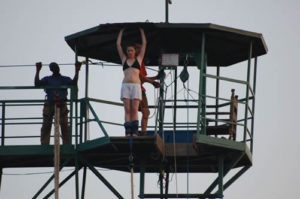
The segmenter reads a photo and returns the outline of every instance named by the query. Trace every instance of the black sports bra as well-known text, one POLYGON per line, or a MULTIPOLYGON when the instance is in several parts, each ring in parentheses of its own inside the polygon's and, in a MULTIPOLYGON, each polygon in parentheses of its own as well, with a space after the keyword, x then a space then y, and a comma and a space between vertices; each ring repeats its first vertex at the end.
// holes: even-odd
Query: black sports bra
POLYGON ((133 66, 129 66, 127 63, 127 59, 126 59, 123 66, 123 71, 127 69, 128 68, 133 67, 131 68, 135 68, 139 70, 140 70, 140 64, 138 62, 136 58, 135 61, 132 65, 133 66))

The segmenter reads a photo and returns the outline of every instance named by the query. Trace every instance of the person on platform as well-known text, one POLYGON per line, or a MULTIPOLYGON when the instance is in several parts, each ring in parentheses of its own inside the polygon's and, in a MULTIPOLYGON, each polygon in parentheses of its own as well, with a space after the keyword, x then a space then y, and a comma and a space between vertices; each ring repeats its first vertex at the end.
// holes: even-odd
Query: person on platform
MULTIPOLYGON (((67 88, 56 89, 54 88, 46 88, 45 90, 46 94, 46 98, 43 109, 43 123, 41 129, 41 145, 49 145, 50 140, 50 136, 53 118, 54 117, 55 105, 56 103, 60 109, 60 118, 59 118, 61 130, 63 144, 70 144, 70 140, 68 120, 68 113, 69 111, 67 107, 67 94, 68 96, 67 88)), ((49 64, 49 68, 53 75, 44 77, 40 80, 39 75, 42 67, 42 63, 38 62, 36 65, 36 72, 34 82, 35 87, 46 86, 54 86, 52 87, 61 86, 65 86, 72 85, 77 86, 79 72, 82 63, 78 62, 75 65, 75 75, 73 79, 69 77, 61 75, 59 66, 57 63, 53 62, 49 64)))
POLYGON ((138 109, 140 102, 142 98, 141 87, 141 81, 139 75, 141 67, 142 60, 143 60, 146 48, 146 37, 143 29, 141 28, 139 29, 140 31, 142 42, 140 51, 137 55, 134 43, 127 45, 126 49, 126 53, 124 53, 121 45, 124 28, 119 31, 116 43, 117 49, 123 68, 124 77, 122 82, 121 91, 121 100, 123 101, 125 112, 125 124, 124 122, 125 132, 126 136, 137 136, 138 132, 138 109))
MULTIPOLYGON (((151 84, 156 88, 158 88, 162 85, 160 83, 155 81, 155 80, 160 79, 159 73, 157 76, 151 77, 147 77, 147 73, 144 62, 143 60, 141 64, 140 74, 141 84, 142 96, 142 100, 140 101, 139 108, 138 110, 142 113, 141 126, 141 134, 142 136, 146 136, 147 134, 147 130, 148 120, 150 113, 148 105, 148 101, 146 93, 146 89, 143 87, 143 83, 147 82, 151 84)), ((138 54, 141 48, 141 44, 135 44, 136 52, 138 54)))

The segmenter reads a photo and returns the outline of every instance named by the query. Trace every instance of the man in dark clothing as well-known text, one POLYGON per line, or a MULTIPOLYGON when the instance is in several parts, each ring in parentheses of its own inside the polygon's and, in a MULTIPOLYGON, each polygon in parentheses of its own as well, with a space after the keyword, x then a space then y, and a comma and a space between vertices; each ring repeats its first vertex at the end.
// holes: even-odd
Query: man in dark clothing
MULTIPOLYGON (((68 111, 66 100, 67 102, 67 94, 68 96, 67 88, 56 89, 54 88, 45 88, 46 95, 46 99, 43 110, 43 124, 41 130, 41 145, 49 145, 50 139, 51 127, 55 109, 55 102, 59 106, 60 110, 60 122, 63 144, 70 144, 69 128, 68 121, 68 115, 69 109, 68 111)), ((77 85, 79 71, 81 67, 81 63, 77 62, 75 65, 75 75, 73 80, 69 77, 60 75, 60 69, 57 63, 53 62, 49 64, 49 68, 53 75, 44 77, 40 81, 39 74, 43 64, 39 61, 36 65, 36 71, 34 83, 36 87, 41 86, 60 86, 77 85)))

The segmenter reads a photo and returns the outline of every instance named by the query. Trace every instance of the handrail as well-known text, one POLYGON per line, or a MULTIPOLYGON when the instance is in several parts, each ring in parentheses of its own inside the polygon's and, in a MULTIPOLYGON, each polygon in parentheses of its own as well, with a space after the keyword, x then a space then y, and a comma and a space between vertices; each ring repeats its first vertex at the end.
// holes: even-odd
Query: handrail
MULTIPOLYGON (((40 135, 38 136, 32 136, 34 135, 28 136, 24 135, 6 136, 6 132, 5 126, 12 125, 29 125, 42 124, 42 121, 43 117, 12 117, 6 118, 6 109, 9 107, 14 107, 37 106, 43 106, 45 101, 45 99, 22 99, 18 100, 14 99, 1 99, 0 102, 0 108, 2 108, 1 124, 1 145, 3 146, 5 143, 5 139, 14 138, 31 138, 40 137, 40 135)), ((73 102, 75 102, 74 96, 74 92, 75 86, 71 85, 69 86, 38 86, 40 87, 32 86, 0 86, 0 91, 9 90, 19 90, 52 89, 70 89, 70 96, 71 96, 69 100, 67 100, 67 103, 70 107, 70 117, 69 115, 70 121, 69 120, 70 128, 70 132, 72 132, 72 120, 78 116, 74 117, 72 113, 73 102)), ((70 133, 70 136, 72 136, 72 133, 70 133)))
MULTIPOLYGON (((108 137, 108 133, 102 124, 108 124, 118 126, 122 126, 122 124, 116 122, 101 120, 98 117, 90 102, 94 102, 104 104, 116 106, 123 107, 123 104, 119 102, 114 102, 106 100, 93 98, 88 98, 78 99, 72 98, 66 101, 71 106, 74 102, 84 103, 88 108, 92 114, 95 119, 90 119, 88 118, 84 121, 80 120, 80 122, 77 121, 74 129, 82 127, 80 125, 86 124, 90 122, 97 122, 105 137, 108 137)), ((30 122, 30 120, 39 120, 43 117, 10 117, 12 118, 1 117, 0 120, 3 134, 1 136, 1 140, 5 139, 4 133, 5 129, 5 125, 13 125, 20 124, 18 125, 33 124, 42 124, 42 122, 30 122), (21 122, 12 122, 17 120, 21 122), (26 120, 26 122, 22 122, 22 120, 26 120)), ((5 103, 5 107, 12 106, 41 106, 45 100, 39 99, 23 99, 19 100, 9 99, 7 100, 0 100, 0 109, 5 103)), ((58 89, 67 88, 72 90, 75 87, 71 86, 52 87, 48 86, 46 87, 24 86, 0 86, 0 90, 21 89, 40 89, 53 88, 58 89)), ((214 105, 206 105, 206 108, 220 108, 228 106, 232 103, 232 99, 223 98, 207 95, 203 95, 199 94, 199 97, 203 97, 207 98, 218 99, 225 102, 220 104, 214 105)), ((208 118, 204 117, 205 120, 214 121, 220 122, 224 124, 230 124, 240 126, 245 126, 239 122, 247 120, 250 118, 244 118, 239 120, 235 123, 222 119, 208 118)), ((176 108, 193 108, 197 109, 199 105, 177 105, 176 108)), ((74 114, 69 117, 71 122, 75 119, 81 118, 83 113, 79 113, 79 115, 74 114)), ((170 109, 175 107, 172 105, 167 105, 167 102, 172 102, 172 100, 163 100, 164 103, 166 103, 163 108, 170 109)), ((237 103, 245 105, 246 103, 246 98, 237 100, 237 103)), ((219 115, 226 113, 223 111, 221 112, 213 112, 213 113, 207 112, 206 115, 214 115, 214 113, 219 115)), ((231 78, 226 78, 220 77, 219 79, 231 81, 231 78)), ((149 108, 158 108, 158 106, 150 105, 149 108)), ((180 126, 180 122, 178 120, 178 128, 183 128, 183 126, 180 126)), ((187 102, 187 100, 176 99, 182 102, 187 102)), ((248 100, 254 98, 253 96, 249 96, 248 100)), ((149 124, 148 129, 153 128, 149 124)), ((1 110, 5 113, 5 108, 1 110)), ((211 76, 206 74, 207 77, 213 77, 211 76)), ((193 101, 197 102, 197 100, 188 100, 193 101)), ((165 128, 169 128, 166 124, 165 128)), ((202 125, 207 125, 205 124, 201 122, 202 125)), ((83 135, 76 135, 79 137, 83 135)), ((226 112, 228 116, 229 112, 226 112)), ((190 125, 194 125, 191 122, 190 125)))

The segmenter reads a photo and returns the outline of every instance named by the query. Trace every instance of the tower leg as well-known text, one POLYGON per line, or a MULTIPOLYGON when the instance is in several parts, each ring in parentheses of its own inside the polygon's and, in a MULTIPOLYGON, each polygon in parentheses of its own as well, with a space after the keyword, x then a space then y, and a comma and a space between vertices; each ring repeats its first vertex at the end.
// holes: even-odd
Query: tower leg
POLYGON ((163 199, 163 171, 161 171, 159 176, 160 188, 160 195, 161 195, 160 199, 163 199))
POLYGON ((83 173, 82 188, 81 199, 84 199, 85 197, 85 192, 86 178, 87 167, 85 166, 83 169, 83 173))
POLYGON ((145 182, 145 163, 143 159, 140 164, 140 192, 139 196, 140 198, 144 198, 144 194, 145 182))
POLYGON ((168 193, 169 181, 169 171, 167 171, 166 176, 166 183, 165 187, 166 185, 165 190, 165 195, 166 193, 165 199, 169 198, 167 197, 168 193))
POLYGON ((1 192, 2 179, 3 172, 3 168, 0 168, 0 190, 1 192))

